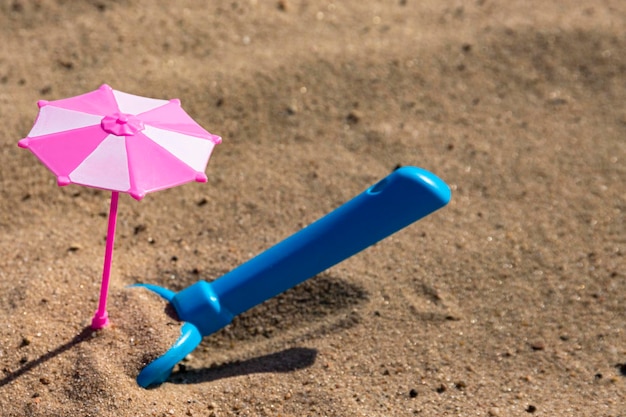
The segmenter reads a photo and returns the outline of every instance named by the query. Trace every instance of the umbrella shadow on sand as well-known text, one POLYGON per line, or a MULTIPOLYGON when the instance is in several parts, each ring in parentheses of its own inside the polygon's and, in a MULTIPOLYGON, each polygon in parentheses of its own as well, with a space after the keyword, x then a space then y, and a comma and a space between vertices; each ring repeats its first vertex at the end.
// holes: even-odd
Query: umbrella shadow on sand
POLYGON ((36 359, 25 363, 18 369, 7 374, 4 378, 0 379, 0 387, 2 387, 16 380, 16 379, 29 372, 40 365, 56 357, 73 348, 81 343, 91 339, 94 331, 91 327, 86 327, 73 338, 64 344, 48 352, 36 359))
MULTIPOLYGON (((179 365, 179 370, 171 375, 169 382, 181 384, 209 382, 232 377, 257 373, 286 373, 306 368, 314 364, 318 350, 306 348, 291 348, 282 351, 242 361, 235 361, 207 368, 188 370, 183 365, 179 365)), ((6 386, 46 362, 68 351, 82 343, 91 339, 95 330, 90 327, 86 327, 79 333, 67 342, 37 358, 27 362, 17 369, 5 375, 0 381, 0 387, 6 386)))
POLYGON ((317 350, 309 348, 290 348, 282 351, 256 357, 242 361, 235 361, 211 367, 198 369, 187 369, 183 364, 179 365, 179 369, 170 376, 168 382, 179 384, 192 384, 216 381, 217 380, 239 376, 261 373, 286 373, 295 371, 309 367, 314 363, 317 356, 317 350))

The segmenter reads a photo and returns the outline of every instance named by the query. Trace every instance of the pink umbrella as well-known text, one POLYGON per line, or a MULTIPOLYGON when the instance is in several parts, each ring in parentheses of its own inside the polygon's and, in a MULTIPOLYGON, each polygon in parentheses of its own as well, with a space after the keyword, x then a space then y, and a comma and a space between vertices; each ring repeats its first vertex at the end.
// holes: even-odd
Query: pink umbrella
POLYGON ((208 132, 196 123, 181 107, 179 99, 165 100, 142 97, 114 90, 109 85, 102 85, 99 89, 79 96, 53 101, 38 101, 39 113, 34 125, 27 137, 19 141, 18 145, 31 151, 55 174, 59 185, 78 184, 112 191, 104 264, 99 304, 92 320, 91 328, 98 329, 105 327, 109 322, 106 308, 115 230, 119 192, 125 192, 140 201, 147 193, 183 184, 192 181, 207 182, 205 169, 214 146, 221 142, 221 138, 208 132))

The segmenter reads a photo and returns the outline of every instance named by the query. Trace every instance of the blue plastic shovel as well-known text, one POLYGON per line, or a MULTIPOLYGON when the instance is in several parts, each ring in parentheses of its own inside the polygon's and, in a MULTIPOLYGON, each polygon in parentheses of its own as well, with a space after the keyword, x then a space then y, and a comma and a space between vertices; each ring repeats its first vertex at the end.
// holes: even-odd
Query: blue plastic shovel
POLYGON ((155 292, 171 303, 183 324, 180 337, 166 353, 146 366, 137 377, 138 384, 143 387, 162 383, 168 378, 174 366, 197 347, 204 336, 208 336, 229 324, 235 316, 265 301, 310 278, 446 205, 451 197, 450 189, 442 180, 428 171, 415 167, 402 167, 335 210, 230 272, 211 282, 200 281, 177 293, 164 288, 148 284, 137 284, 155 292))

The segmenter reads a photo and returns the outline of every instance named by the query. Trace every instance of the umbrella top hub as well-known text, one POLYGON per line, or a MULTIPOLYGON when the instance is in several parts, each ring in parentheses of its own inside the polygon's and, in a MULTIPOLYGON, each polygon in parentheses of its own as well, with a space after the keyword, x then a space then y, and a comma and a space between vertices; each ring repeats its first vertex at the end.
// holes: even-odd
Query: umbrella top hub
POLYGON ((132 136, 141 131, 144 130, 144 125, 142 121, 134 115, 116 112, 106 116, 102 119, 101 124, 102 129, 108 133, 118 136, 132 136))

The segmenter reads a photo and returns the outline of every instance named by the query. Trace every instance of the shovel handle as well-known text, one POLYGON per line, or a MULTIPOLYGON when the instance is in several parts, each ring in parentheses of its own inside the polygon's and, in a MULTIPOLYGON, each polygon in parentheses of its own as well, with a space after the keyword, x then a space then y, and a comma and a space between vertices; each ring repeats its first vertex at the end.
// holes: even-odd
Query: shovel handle
POLYGON ((402 167, 330 213, 211 283, 200 281, 177 294, 173 297, 172 302, 181 320, 195 323, 203 336, 211 334, 228 324, 233 317, 327 269, 446 205, 451 197, 450 189, 443 181, 428 171, 415 167, 402 167))

